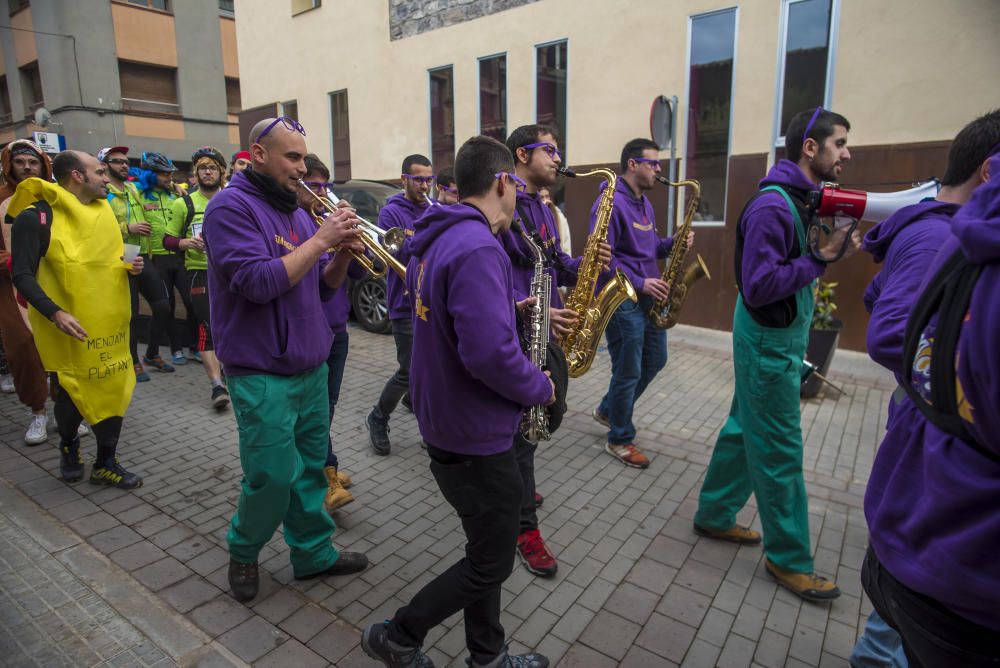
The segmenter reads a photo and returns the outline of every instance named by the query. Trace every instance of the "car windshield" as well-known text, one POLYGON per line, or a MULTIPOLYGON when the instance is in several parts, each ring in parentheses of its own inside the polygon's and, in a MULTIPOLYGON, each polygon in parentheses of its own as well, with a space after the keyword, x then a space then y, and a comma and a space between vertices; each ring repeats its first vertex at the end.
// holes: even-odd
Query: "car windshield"
POLYGON ((377 224, 378 214, 388 198, 401 190, 385 183, 374 181, 350 180, 340 183, 336 183, 331 186, 331 190, 340 198, 348 201, 356 210, 359 216, 377 224))

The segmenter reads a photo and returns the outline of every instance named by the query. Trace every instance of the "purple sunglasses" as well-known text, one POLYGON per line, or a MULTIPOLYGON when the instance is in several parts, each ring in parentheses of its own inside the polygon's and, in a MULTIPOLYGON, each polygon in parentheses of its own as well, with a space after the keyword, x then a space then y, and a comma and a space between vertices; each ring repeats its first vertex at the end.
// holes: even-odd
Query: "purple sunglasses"
POLYGON ((287 130, 297 132, 306 137, 306 132, 303 126, 296 120, 289 117, 282 116, 276 119, 266 127, 262 133, 257 137, 257 144, 279 123, 282 123, 287 130))

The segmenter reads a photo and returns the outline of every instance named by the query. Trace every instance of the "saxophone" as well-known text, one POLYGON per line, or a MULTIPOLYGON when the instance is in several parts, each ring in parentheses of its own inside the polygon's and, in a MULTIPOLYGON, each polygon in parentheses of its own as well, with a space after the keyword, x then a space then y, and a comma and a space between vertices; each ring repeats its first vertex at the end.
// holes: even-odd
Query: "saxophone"
POLYGON ((578 319, 569 333, 561 341, 568 367, 568 375, 573 378, 581 377, 592 365, 603 333, 612 315, 626 299, 636 302, 638 298, 635 289, 619 268, 598 295, 593 294, 603 267, 598 257, 598 245, 607 241, 609 224, 613 208, 613 201, 617 177, 615 173, 606 169, 597 169, 579 174, 563 167, 559 172, 569 177, 584 176, 599 176, 607 179, 607 185, 599 200, 594 229, 588 238, 578 271, 576 284, 566 301, 565 308, 576 312, 578 319))
MULTIPOLYGON (((515 220, 512 224, 512 229, 523 237, 531 249, 534 259, 534 270, 530 287, 530 295, 536 299, 535 304, 526 312, 526 321, 527 355, 533 365, 540 369, 546 366, 550 327, 549 309, 551 298, 551 275, 547 269, 545 255, 542 249, 542 242, 536 232, 529 236, 526 230, 515 220)), ((523 414, 520 429, 524 438, 533 443, 550 439, 549 418, 546 405, 535 405, 527 408, 523 414)))
POLYGON ((658 181, 669 187, 681 188, 686 186, 692 188, 692 195, 688 201, 683 222, 675 232, 673 245, 662 275, 662 280, 670 285, 670 293, 668 299, 659 299, 655 301, 648 314, 654 326, 660 329, 669 329, 676 325, 689 288, 698 279, 705 277, 711 280, 710 274, 701 256, 696 254, 696 262, 687 267, 680 282, 677 281, 681 267, 689 250, 687 239, 692 226, 692 221, 700 202, 700 182, 693 180, 671 182, 663 177, 657 177, 658 181))

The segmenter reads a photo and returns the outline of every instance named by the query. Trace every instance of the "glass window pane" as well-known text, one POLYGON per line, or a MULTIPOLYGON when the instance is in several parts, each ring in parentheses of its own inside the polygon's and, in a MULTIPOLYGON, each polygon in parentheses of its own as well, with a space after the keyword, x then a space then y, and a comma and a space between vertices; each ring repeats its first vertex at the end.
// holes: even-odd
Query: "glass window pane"
POLYGON ((453 70, 451 66, 429 72, 431 109, 430 111, 432 162, 436 171, 453 165, 455 149, 453 81, 453 70))
POLYGON ((824 104, 828 59, 831 12, 831 0, 803 0, 788 4, 787 33, 785 48, 785 68, 782 92, 782 110, 780 135, 784 136, 789 123, 798 112, 824 104))
POLYGON ((735 10, 692 18, 688 100, 686 176, 701 183, 701 204, 695 219, 703 221, 720 221, 724 219, 731 111, 735 28, 735 10))
POLYGON ((344 90, 330 94, 331 102, 331 123, 333 143, 333 158, 334 170, 333 177, 335 181, 347 180, 351 178, 350 132, 349 125, 348 91, 344 90))
POLYGON ((566 120, 567 104, 567 42, 558 43, 537 48, 536 93, 536 123, 554 126, 558 134, 564 161, 567 153, 566 120))
POLYGON ((282 115, 291 119, 298 120, 297 109, 297 100, 290 100, 292 101, 283 102, 281 106, 282 106, 282 115))
POLYGON ((498 140, 504 143, 507 134, 506 123, 506 55, 480 60, 479 92, 480 96, 480 133, 498 140))

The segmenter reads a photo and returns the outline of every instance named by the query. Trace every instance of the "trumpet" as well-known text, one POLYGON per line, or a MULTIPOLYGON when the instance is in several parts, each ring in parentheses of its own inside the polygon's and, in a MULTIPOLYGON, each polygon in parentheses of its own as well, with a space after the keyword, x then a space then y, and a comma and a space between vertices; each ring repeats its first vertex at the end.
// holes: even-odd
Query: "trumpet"
MULTIPOLYGON (((358 217, 359 224, 355 226, 363 230, 358 240, 385 266, 381 268, 377 267, 374 261, 366 254, 349 251, 356 261, 360 264, 375 278, 385 277, 387 267, 395 271, 400 278, 405 280, 407 270, 394 256, 402 247, 405 241, 405 232, 400 228, 393 228, 387 231, 382 229, 363 218, 358 217), (379 242, 374 241, 369 234, 378 235, 379 242)), ((317 225, 322 225, 325 219, 322 213, 323 208, 330 213, 336 208, 340 198, 327 190, 327 197, 316 195, 302 180, 298 180, 300 187, 310 194, 314 200, 309 211, 317 225)), ((339 246, 333 250, 339 251, 339 246)))

